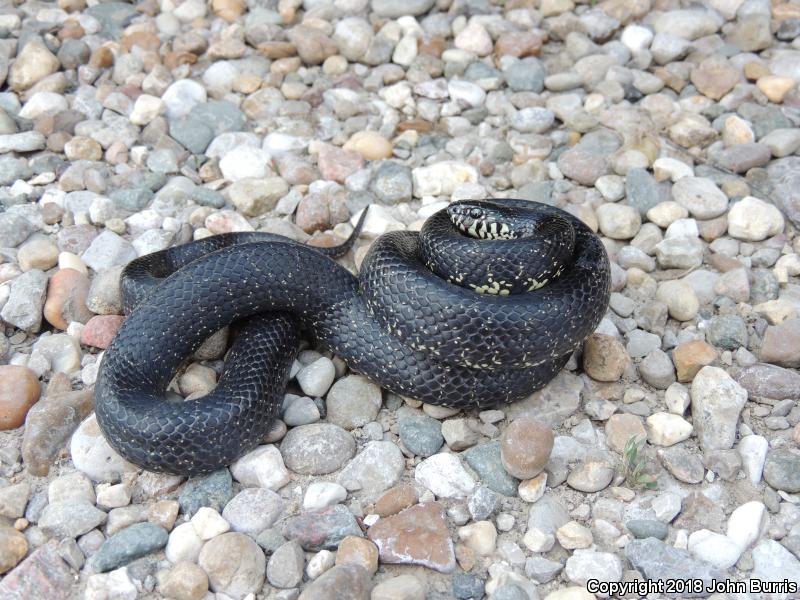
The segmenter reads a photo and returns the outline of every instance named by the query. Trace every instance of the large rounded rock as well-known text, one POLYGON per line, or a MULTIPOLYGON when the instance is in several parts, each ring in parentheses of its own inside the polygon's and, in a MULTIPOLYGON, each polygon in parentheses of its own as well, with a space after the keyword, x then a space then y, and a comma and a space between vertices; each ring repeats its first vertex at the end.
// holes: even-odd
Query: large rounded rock
POLYGON ((355 442, 352 436, 339 426, 327 423, 314 423, 291 429, 282 441, 280 450, 286 466, 292 471, 303 474, 314 475, 322 475, 330 473, 338 469, 355 454, 355 442))
POLYGON ((369 600, 370 596, 371 584, 369 573, 362 566, 355 564, 344 564, 335 566, 320 576, 306 587, 298 600, 369 600))
POLYGON ((228 595, 236 600, 242 600, 245 596, 258 592, 261 588, 265 578, 266 560, 262 550, 251 538, 241 533, 229 532, 216 537, 206 543, 199 555, 198 564, 208 574, 210 590, 228 595))
POLYGON ((782 490, 792 494, 800 492, 800 451, 794 448, 786 447, 772 449, 768 455, 764 466, 763 475, 766 482, 776 490, 782 490))
POLYGON ((586 373, 595 380, 605 382, 614 382, 619 380, 630 363, 630 358, 625 348, 619 340, 609 335, 595 333, 589 336, 584 342, 583 355, 583 366, 586 373))
POLYGON ((120 456, 107 442, 101 431, 94 414, 84 420, 73 435, 70 444, 70 452, 74 466, 95 481, 119 481, 123 473, 138 471, 137 467, 120 456))
POLYGON ((0 429, 12 429, 22 425, 29 410, 38 400, 41 390, 39 382, 34 372, 26 367, 14 365, 1 365, 0 370, 0 429))
POLYGON ((529 479, 536 476, 543 470, 553 448, 554 438, 552 430, 530 417, 521 417, 510 423, 501 436, 501 455, 502 465, 509 474, 520 479, 529 479))

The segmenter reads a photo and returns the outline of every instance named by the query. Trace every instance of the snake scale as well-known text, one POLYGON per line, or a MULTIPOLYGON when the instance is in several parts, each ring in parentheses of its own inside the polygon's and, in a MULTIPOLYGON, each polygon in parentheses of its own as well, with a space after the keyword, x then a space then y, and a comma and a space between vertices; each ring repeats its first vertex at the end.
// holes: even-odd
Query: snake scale
POLYGON ((332 249, 313 248, 274 234, 249 233, 215 236, 135 259, 123 273, 123 292, 129 315, 106 352, 98 373, 95 398, 97 420, 110 445, 128 460, 149 470, 187 475, 205 473, 227 465, 262 441, 278 413, 303 330, 344 360, 352 371, 361 373, 390 391, 429 403, 460 408, 487 408, 525 397, 551 380, 586 336, 594 330, 605 313, 609 299, 610 269, 605 249, 595 234, 579 220, 561 209, 526 200, 456 201, 429 218, 421 232, 397 231, 384 234, 373 242, 356 276, 332 259, 352 247, 364 217, 346 244, 332 249), (216 388, 207 396, 182 402, 165 401, 165 390, 183 362, 214 332, 233 322, 235 335, 216 388))

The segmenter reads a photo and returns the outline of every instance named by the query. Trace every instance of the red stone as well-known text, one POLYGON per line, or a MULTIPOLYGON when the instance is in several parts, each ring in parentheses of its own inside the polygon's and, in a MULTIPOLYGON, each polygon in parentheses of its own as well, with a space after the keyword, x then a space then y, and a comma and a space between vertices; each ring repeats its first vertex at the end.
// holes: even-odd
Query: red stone
POLYGON ((320 149, 318 156, 318 167, 324 179, 331 180, 341 183, 343 183, 348 176, 362 168, 364 165, 364 160, 361 155, 354 151, 345 150, 329 144, 325 144, 320 149))
POLYGON ((417 564, 444 573, 452 572, 455 568, 455 553, 446 522, 446 515, 444 506, 438 502, 430 502, 412 506, 395 515, 381 519, 368 531, 368 537, 379 547, 381 563, 390 564, 417 564))
POLYGON ((81 334, 80 343, 84 345, 104 349, 108 347, 124 321, 126 317, 119 315, 95 315, 86 324, 81 334))
POLYGON ((0 581, 0 598, 7 600, 68 600, 75 595, 76 590, 73 590, 74 580, 72 573, 68 566, 60 557, 57 550, 57 544, 56 540, 52 540, 35 551, 0 581))

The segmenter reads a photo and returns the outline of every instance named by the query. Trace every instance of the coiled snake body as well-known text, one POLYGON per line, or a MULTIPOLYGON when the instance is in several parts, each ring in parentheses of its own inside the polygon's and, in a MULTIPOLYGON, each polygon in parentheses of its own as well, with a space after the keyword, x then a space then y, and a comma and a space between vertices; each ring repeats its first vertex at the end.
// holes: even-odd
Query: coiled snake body
POLYGON ((357 278, 331 258, 349 249, 359 230, 341 248, 321 250, 270 234, 247 233, 212 237, 133 260, 122 276, 126 304, 137 304, 104 355, 95 387, 96 419, 109 442, 125 459, 150 470, 190 475, 210 471, 232 462, 263 440, 281 404, 291 364, 297 351, 300 329, 306 329, 356 371, 394 392, 430 403, 461 408, 486 408, 525 397, 548 382, 561 369, 577 345, 596 328, 608 305, 610 264, 600 241, 581 221, 558 209, 527 200, 501 200, 456 202, 428 219, 421 232, 392 232, 379 237, 370 248, 357 278), (234 341, 215 391, 201 398, 178 403, 164 401, 164 392, 181 363, 211 334, 234 321, 237 325, 234 341))

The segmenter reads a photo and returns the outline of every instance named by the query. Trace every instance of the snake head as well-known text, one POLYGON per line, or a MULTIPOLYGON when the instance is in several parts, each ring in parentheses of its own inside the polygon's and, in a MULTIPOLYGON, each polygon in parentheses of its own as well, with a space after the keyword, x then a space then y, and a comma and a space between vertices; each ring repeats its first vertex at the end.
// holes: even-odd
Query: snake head
POLYGON ((464 234, 470 237, 484 239, 513 239, 517 236, 509 224, 504 218, 502 207, 489 202, 470 200, 451 203, 446 209, 453 225, 464 234))

